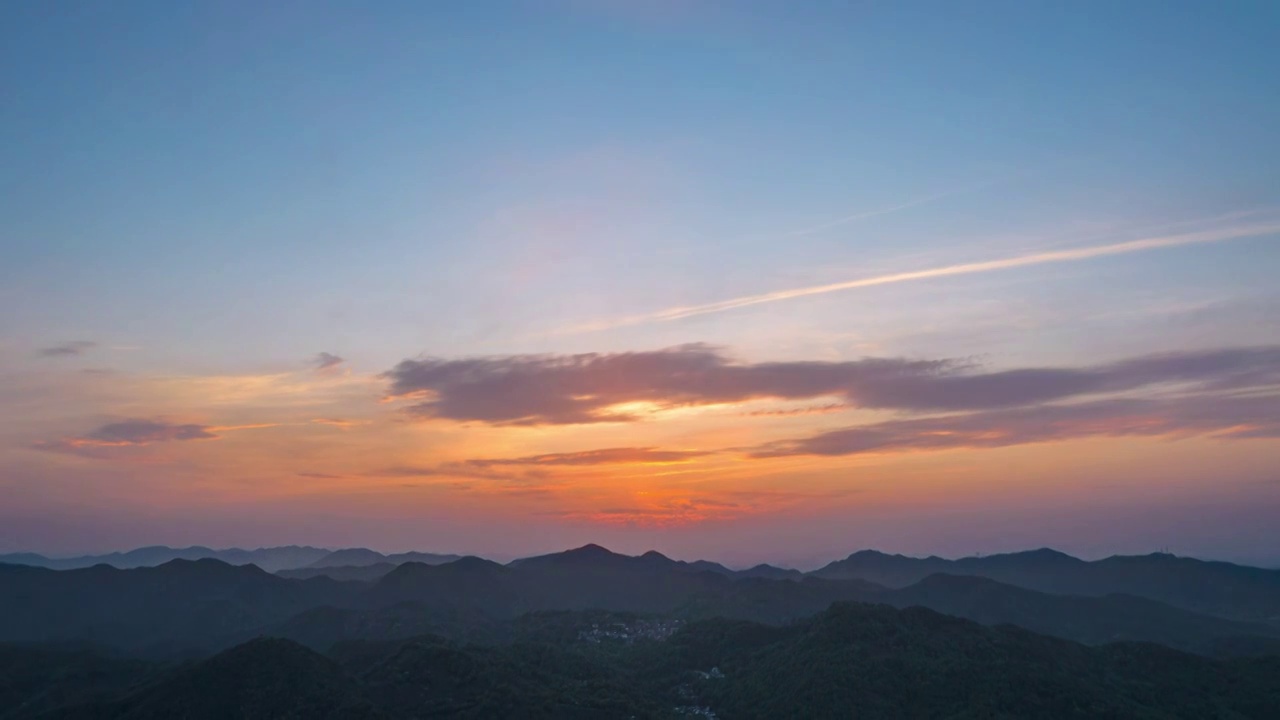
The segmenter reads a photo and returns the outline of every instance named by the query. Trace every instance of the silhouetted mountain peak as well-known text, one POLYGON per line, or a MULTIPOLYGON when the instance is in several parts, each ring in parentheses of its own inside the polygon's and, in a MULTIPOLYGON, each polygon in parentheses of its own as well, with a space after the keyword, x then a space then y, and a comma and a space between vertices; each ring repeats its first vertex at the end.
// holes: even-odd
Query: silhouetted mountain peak
POLYGON ((519 559, 511 562, 510 566, 574 563, 572 564, 595 563, 619 559, 631 559, 626 556, 615 553, 599 545, 592 543, 577 548, 555 553, 519 559))
MULTIPOLYGON (((256 576, 266 576, 271 575, 255 564, 232 565, 224 561, 213 558, 185 559, 178 558, 170 560, 152 568, 136 568, 140 570, 174 574, 207 574, 211 576, 224 577, 233 575, 256 576)), ((102 564, 101 567, 111 567, 102 564)))
POLYGON ((379 552, 363 548, 344 548, 330 553, 310 563, 308 567, 355 566, 372 564, 386 560, 386 556, 379 552))
MULTIPOLYGON (((482 572, 489 571, 498 572, 505 571, 504 566, 493 561, 475 556, 466 556, 454 561, 435 566, 442 571, 459 572, 482 572)), ((413 563, 419 565, 426 565, 423 563, 413 563)))
POLYGON ((421 579, 429 578, 434 582, 450 578, 473 577, 507 572, 507 568, 495 562, 474 556, 468 556, 455 561, 439 565, 433 565, 421 562, 404 562, 377 580, 377 585, 384 588, 395 587, 403 587, 417 582, 421 579))
POLYGON ((855 552, 849 555, 845 560, 853 560, 902 559, 907 557, 900 554, 891 554, 872 549, 864 549, 855 552))
POLYGON ((1057 550, 1046 547, 1015 553, 1009 553, 1008 556, 1019 557, 1045 561, 1076 561, 1077 558, 1057 550))
POLYGON ((766 563, 762 563, 745 570, 739 571, 734 574, 739 577, 748 578, 760 578, 773 580, 780 579, 800 579, 804 575, 797 570, 777 567, 766 563))
POLYGON ((733 571, 721 564, 716 562, 704 560, 697 560, 692 562, 686 563, 686 567, 690 570, 716 573, 720 575, 731 575, 733 571))
POLYGON ((287 661, 291 659, 301 659, 311 661, 320 656, 295 641, 282 638, 270 637, 258 637, 231 648, 214 657, 219 660, 234 664, 249 660, 268 660, 272 662, 287 661))

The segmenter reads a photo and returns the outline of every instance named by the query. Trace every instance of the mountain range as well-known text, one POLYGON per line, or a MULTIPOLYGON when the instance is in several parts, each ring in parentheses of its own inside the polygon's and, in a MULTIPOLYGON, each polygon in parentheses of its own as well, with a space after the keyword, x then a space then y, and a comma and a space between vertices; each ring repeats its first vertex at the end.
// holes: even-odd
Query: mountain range
POLYGON ((989 625, 1009 624, 1088 644, 1141 640, 1206 655, 1230 656, 1280 653, 1280 624, 1256 611, 1280 603, 1280 588, 1265 581, 1267 570, 1175 559, 1181 585, 1151 567, 1170 563, 1166 556, 1124 559, 1142 572, 1112 574, 1121 593, 1078 568, 1098 565, 1042 551, 982 559, 982 564, 955 561, 976 574, 934 573, 902 586, 911 558, 862 553, 807 575, 764 566, 736 572, 714 563, 676 561, 656 552, 631 557, 591 544, 572 550, 500 564, 472 556, 434 564, 411 562, 309 568, 272 574, 252 565, 234 566, 215 559, 175 560, 156 567, 120 569, 103 565, 63 571, 20 565, 0 565, 0 642, 90 642, 145 656, 199 656, 263 634, 296 639, 320 651, 349 638, 396 640, 426 632, 466 640, 487 638, 496 626, 530 612, 601 610, 652 614, 688 620, 719 617, 777 624, 799 621, 846 600, 904 607, 920 606, 989 625), (1232 586, 1192 591, 1199 584, 1223 581, 1227 576, 1232 586), (1056 567, 1069 568, 1066 580, 1051 575, 1056 567), (1212 598, 1196 610, 1188 599, 1212 598), (892 582, 882 585, 858 574, 892 582), (1058 593, 1033 589, 1049 585, 1058 593))
POLYGON ((174 548, 163 546, 148 546, 124 552, 61 558, 53 558, 34 553, 0 554, 0 564, 16 564, 60 570, 76 569, 104 565, 122 569, 157 566, 175 560, 215 559, 233 565, 253 564, 269 572, 308 566, 333 554, 333 550, 306 546, 284 546, 249 550, 237 548, 217 549, 201 546, 174 548))
POLYGON ((829 579, 859 579, 898 589, 939 573, 987 578, 1011 585, 1049 593, 1097 596, 1120 593, 1153 599, 1191 611, 1242 620, 1275 623, 1280 622, 1280 571, 1243 566, 1224 562, 1200 560, 1161 553, 1138 556, 1116 556, 1089 562, 1047 548, 1033 551, 949 560, 937 557, 917 558, 863 550, 812 572, 811 576, 829 579))
POLYGON ((122 569, 157 566, 175 560, 215 559, 233 565, 255 565, 269 572, 278 572, 286 570, 319 569, 344 566, 361 567, 386 563, 393 565, 405 562, 442 563, 460 559, 460 555, 413 552, 386 554, 364 548, 351 548, 335 550, 306 546, 283 546, 248 550, 239 548, 217 549, 201 546, 174 548, 163 546, 149 546, 125 552, 60 558, 52 558, 34 553, 0 554, 0 564, 18 564, 60 570, 87 568, 97 565, 106 565, 122 569))
MULTIPOLYGON (((169 560, 159 565, 121 568, 103 564, 64 570, 0 563, 0 718, 302 718, 525 717, 567 718, 680 717, 845 717, 856 706, 860 717, 1280 717, 1280 626, 1271 610, 1280 605, 1279 572, 1156 554, 1088 562, 1047 550, 959 560, 920 559, 863 551, 809 574, 765 565, 735 571, 715 562, 674 560, 654 551, 631 557, 591 545, 502 564, 475 557, 278 548, 255 551, 265 557, 309 560, 303 567, 277 571, 211 558, 169 560)), ((118 556, 130 564, 164 552, 145 549, 118 556)))

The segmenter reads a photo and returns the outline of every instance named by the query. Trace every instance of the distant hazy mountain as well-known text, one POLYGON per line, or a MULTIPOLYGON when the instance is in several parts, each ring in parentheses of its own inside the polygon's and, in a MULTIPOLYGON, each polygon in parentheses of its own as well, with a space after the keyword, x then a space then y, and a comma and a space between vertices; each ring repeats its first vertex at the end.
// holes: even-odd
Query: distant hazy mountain
POLYGON ((746 570, 735 571, 719 563, 703 560, 689 562, 672 560, 661 553, 650 551, 640 556, 628 556, 614 553, 598 545, 589 544, 582 547, 558 553, 518 559, 507 564, 512 567, 557 565, 567 563, 579 563, 592 560, 598 563, 611 563, 615 566, 651 567, 698 572, 710 572, 734 578, 746 578, 755 577, 775 579, 800 579, 804 574, 797 570, 780 568, 766 564, 761 564, 746 570))
POLYGON ((734 577, 747 578, 757 578, 787 580, 798 580, 803 577, 803 573, 795 569, 781 568, 766 564, 760 564, 748 569, 734 572, 734 577))
POLYGON ((1160 553, 1142 556, 1117 556, 1095 561, 1083 561, 1050 549, 952 560, 935 557, 915 558, 863 550, 814 572, 813 576, 831 579, 861 579, 891 587, 904 587, 938 573, 989 578, 1000 582, 1049 593, 1095 596, 1119 593, 1152 599, 1187 610, 1240 620, 1280 623, 1280 571, 1248 567, 1222 562, 1196 560, 1160 553))
POLYGON ((331 552, 307 564, 308 568, 348 567, 376 565, 386 563, 396 565, 406 562, 417 562, 432 565, 456 561, 462 557, 458 555, 415 552, 384 554, 364 548, 348 548, 331 552))
POLYGON ((186 560, 215 559, 234 565, 254 564, 268 572, 306 568, 351 567, 389 563, 394 565, 406 562, 421 562, 429 564, 438 564, 459 559, 459 555, 413 552, 386 554, 364 548, 351 548, 336 550, 306 546, 285 546, 247 550, 238 548, 216 549, 200 546, 173 548, 165 546, 150 546, 124 552, 63 558, 52 558, 34 553, 19 553, 0 555, 0 564, 19 564, 60 570, 86 568, 101 564, 123 569, 157 566, 175 559, 186 560))
POLYGON ((371 582, 380 578, 395 569, 398 565, 388 562, 381 562, 369 565, 305 567, 301 568, 281 570, 276 572, 277 576, 295 579, 305 579, 322 576, 344 581, 350 581, 371 582))
POLYGON ((308 565, 332 553, 328 549, 305 546, 286 546, 248 550, 236 548, 216 549, 200 546, 181 548, 172 548, 165 546, 149 546, 125 552, 64 558, 51 558, 33 553, 21 553, 0 555, 0 563, 26 565, 61 570, 92 567, 101 564, 123 569, 142 567, 154 567, 173 560, 215 559, 234 565, 253 564, 269 572, 308 565))

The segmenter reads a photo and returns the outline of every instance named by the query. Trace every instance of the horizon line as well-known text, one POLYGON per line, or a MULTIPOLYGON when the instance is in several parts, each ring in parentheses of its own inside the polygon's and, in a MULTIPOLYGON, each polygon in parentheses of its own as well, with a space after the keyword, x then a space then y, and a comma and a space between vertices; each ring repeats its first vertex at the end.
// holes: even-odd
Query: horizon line
MULTIPOLYGON (((1037 553, 1048 551, 1083 562, 1090 563, 1117 557, 1148 557, 1152 555, 1163 555, 1206 562, 1224 562, 1241 566, 1271 570, 1272 566, 1173 553, 1167 546, 1145 553, 1128 553, 1118 552, 1089 559, 1068 553, 1049 546, 1030 547, 1025 549, 994 552, 976 552, 965 555, 947 557, 933 553, 925 555, 889 552, 875 548, 865 547, 834 558, 810 570, 763 561, 739 567, 701 557, 693 560, 680 560, 655 549, 632 555, 614 551, 594 541, 582 545, 555 551, 516 556, 504 561, 499 559, 510 554, 497 552, 492 556, 461 552, 444 552, 417 550, 382 551, 363 546, 328 547, 313 545, 286 544, 249 548, 234 546, 217 548, 207 545, 189 545, 180 547, 165 545, 145 545, 126 550, 65 555, 49 555, 34 551, 10 551, 0 553, 0 565, 4 558, 13 555, 32 555, 52 561, 107 557, 111 555, 123 555, 140 550, 187 550, 199 548, 217 553, 236 551, 249 553, 290 548, 306 548, 334 553, 349 550, 367 550, 386 556, 415 553, 442 556, 453 555, 458 559, 438 564, 443 565, 465 558, 478 558, 506 566, 519 561, 593 548, 623 557, 638 558, 650 553, 656 553, 675 562, 713 562, 732 570, 747 570, 763 564, 785 570, 794 570, 806 574, 817 571, 830 564, 848 559, 858 554, 871 553, 914 560, 937 559, 952 562, 1001 556, 1037 553)), ((192 562, 205 559, 231 564, 223 559, 206 557, 193 559, 173 558, 157 565, 138 565, 120 570, 155 567, 175 561, 184 560, 192 562)), ((307 568, 309 564, 294 568, 282 568, 288 570, 307 568)))

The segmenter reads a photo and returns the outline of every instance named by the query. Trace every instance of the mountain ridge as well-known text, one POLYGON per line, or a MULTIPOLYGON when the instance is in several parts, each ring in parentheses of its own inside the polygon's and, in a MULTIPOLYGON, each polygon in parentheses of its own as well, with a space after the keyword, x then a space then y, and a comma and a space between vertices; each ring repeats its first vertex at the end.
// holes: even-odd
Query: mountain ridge
POLYGON ((1044 548, 1037 550, 949 560, 937 557, 917 558, 863 550, 811 572, 807 576, 831 579, 861 579, 893 588, 906 587, 936 573, 985 577, 1015 586, 1048 593, 1093 596, 1127 594, 1155 600, 1187 610, 1238 620, 1280 624, 1280 571, 1157 553, 1135 556, 1116 555, 1088 562, 1055 550, 1044 548))
POLYGON ((527 616, 524 640, 487 645, 462 643, 427 634, 398 640, 343 640, 322 654, 288 639, 258 637, 198 661, 173 666, 0 645, 0 667, 20 670, 33 664, 46 669, 0 687, 0 715, 10 720, 46 719, 147 720, 176 717, 202 720, 227 717, 350 720, 429 717, 562 719, 566 718, 785 717, 858 718, 940 717, 1137 718, 1213 717, 1268 720, 1280 712, 1280 657, 1219 661, 1140 642, 1091 647, 1009 626, 991 627, 917 607, 903 609, 859 603, 836 603, 818 614, 780 627, 720 618, 693 622, 650 640, 591 642, 582 633, 643 621, 635 616, 610 617, 591 612, 527 616))

